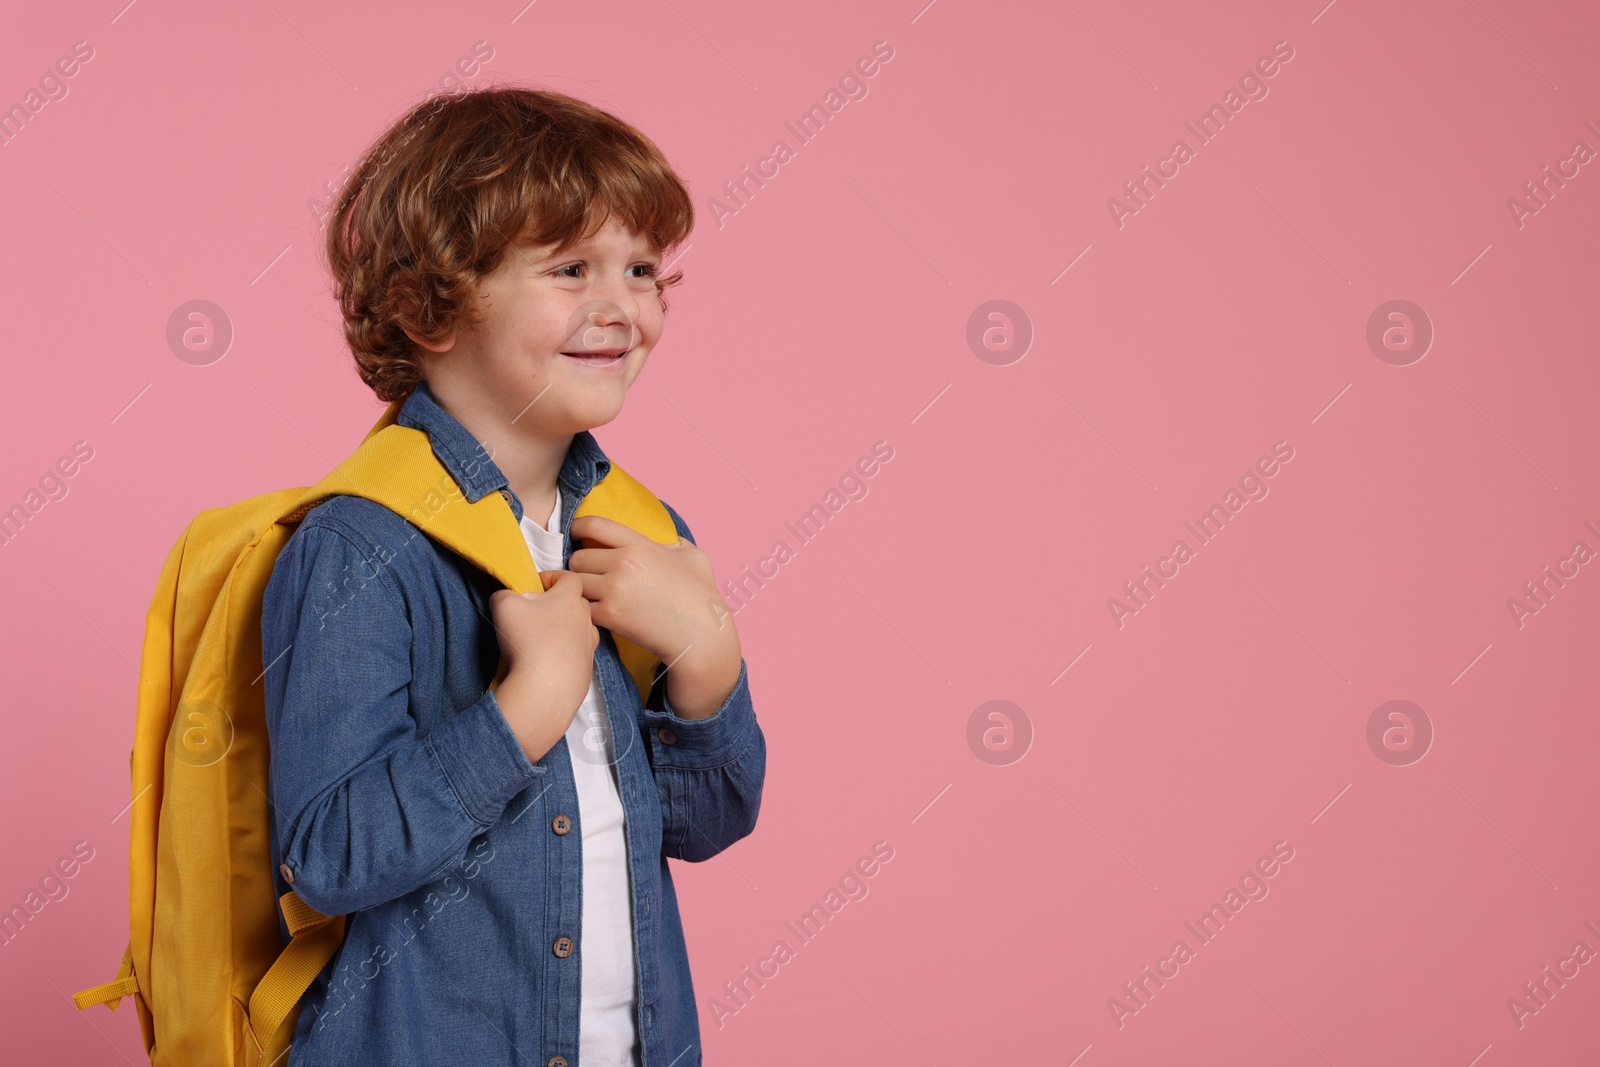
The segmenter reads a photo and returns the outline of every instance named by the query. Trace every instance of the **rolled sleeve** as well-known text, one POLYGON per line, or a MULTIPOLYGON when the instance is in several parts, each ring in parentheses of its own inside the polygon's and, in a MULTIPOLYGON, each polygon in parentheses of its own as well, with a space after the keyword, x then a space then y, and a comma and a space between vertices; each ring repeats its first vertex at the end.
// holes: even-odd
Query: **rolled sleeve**
POLYGON ((442 724, 427 737, 427 743, 468 816, 485 829, 497 820, 510 800, 535 777, 546 773, 546 769, 530 762, 506 719, 494 693, 491 689, 478 702, 442 724))
POLYGON ((656 682, 644 714, 657 789, 661 799, 664 856, 697 863, 717 855, 755 830, 765 778, 766 751, 765 738, 754 713, 745 664, 741 659, 741 673, 733 690, 713 714, 703 719, 686 719, 671 711, 664 677, 656 682))
POLYGON ((657 683, 654 698, 644 712, 656 767, 694 770, 710 770, 738 760, 757 740, 759 732, 749 688, 747 663, 742 658, 738 681, 723 702, 711 715, 698 719, 687 719, 673 711, 664 678, 657 683))

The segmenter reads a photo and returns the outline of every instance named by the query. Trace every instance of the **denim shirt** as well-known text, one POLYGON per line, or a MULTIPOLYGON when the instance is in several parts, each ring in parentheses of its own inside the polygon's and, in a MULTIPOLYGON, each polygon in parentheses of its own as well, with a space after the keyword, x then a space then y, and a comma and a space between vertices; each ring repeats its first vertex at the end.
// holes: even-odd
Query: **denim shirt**
MULTIPOLYGON (((571 760, 597 756, 571 752, 564 736, 538 762, 529 762, 489 688, 501 658, 488 602, 498 583, 379 503, 341 494, 312 508, 283 548, 265 592, 262 615, 265 704, 271 751, 269 814, 276 893, 293 890, 320 913, 347 915, 345 942, 302 999, 288 1067, 346 1067, 350 1064, 599 1067, 579 1064, 582 826, 571 760)), ((751 703, 746 663, 725 702, 707 719, 686 719, 673 712, 662 676, 642 703, 610 632, 602 627, 593 668, 608 716, 625 826, 638 992, 636 1021, 642 1067, 688 1067, 701 1063, 700 1034, 685 940, 667 858, 704 861, 753 832, 765 774, 765 742, 751 703)), ((503 473, 465 427, 439 405, 424 382, 405 399, 397 420, 428 434, 434 451, 470 502, 501 490, 519 523, 524 509, 503 473)), ((591 432, 576 433, 560 473, 565 566, 573 550, 569 528, 575 509, 611 467, 591 432)), ((668 507, 680 537, 694 541, 686 523, 668 507)))

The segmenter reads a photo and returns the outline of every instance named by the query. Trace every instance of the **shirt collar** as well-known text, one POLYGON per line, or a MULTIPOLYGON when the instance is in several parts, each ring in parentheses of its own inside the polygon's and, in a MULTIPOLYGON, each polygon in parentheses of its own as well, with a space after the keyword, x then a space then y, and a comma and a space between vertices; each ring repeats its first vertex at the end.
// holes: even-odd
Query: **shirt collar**
MULTIPOLYGON (((504 490, 518 523, 523 517, 522 502, 510 488, 507 477, 468 429, 440 405, 425 382, 418 383, 404 401, 396 418, 397 423, 427 432, 434 453, 452 476, 470 504, 493 491, 504 490)), ((558 478, 569 494, 580 500, 609 473, 611 465, 591 432, 584 430, 574 435, 558 478)))

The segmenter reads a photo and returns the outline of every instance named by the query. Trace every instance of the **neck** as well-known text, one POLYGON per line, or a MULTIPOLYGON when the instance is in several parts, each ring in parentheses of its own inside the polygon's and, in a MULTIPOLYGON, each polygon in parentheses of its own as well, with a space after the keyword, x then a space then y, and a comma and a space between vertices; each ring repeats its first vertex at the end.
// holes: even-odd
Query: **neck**
POLYGON ((493 460, 507 477, 511 489, 521 501, 525 516, 544 527, 555 505, 558 477, 571 444, 572 434, 558 439, 531 439, 510 433, 503 433, 497 436, 491 431, 480 432, 476 427, 464 423, 493 455, 493 460))

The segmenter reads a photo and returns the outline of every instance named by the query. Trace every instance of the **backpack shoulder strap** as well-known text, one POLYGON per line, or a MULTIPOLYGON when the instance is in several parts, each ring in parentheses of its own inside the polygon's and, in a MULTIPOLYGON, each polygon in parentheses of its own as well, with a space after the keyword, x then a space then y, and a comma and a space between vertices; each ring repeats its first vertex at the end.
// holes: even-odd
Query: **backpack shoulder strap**
MULTIPOLYGON (((452 476, 434 453, 426 432, 396 422, 400 402, 393 402, 354 453, 305 493, 279 522, 294 523, 329 495, 358 495, 384 505, 515 592, 542 591, 538 570, 505 496, 492 492, 469 504, 452 476)), ((598 514, 628 526, 659 543, 669 544, 680 539, 670 513, 653 493, 613 461, 607 475, 585 496, 574 516, 598 514)), ((647 700, 660 660, 654 654, 621 637, 615 637, 619 653, 643 700, 647 700)), ((503 660, 491 689, 504 680, 508 664, 503 660)))
POLYGON ((534 563, 506 499, 496 492, 468 504, 451 475, 434 454, 426 432, 395 423, 373 434, 347 459, 307 491, 283 522, 296 521, 326 497, 341 494, 360 496, 386 506, 511 589, 520 592, 541 589, 534 563))
POLYGON ((657 543, 670 544, 679 540, 675 523, 666 508, 656 496, 612 460, 610 471, 589 493, 576 510, 575 517, 596 514, 613 519, 645 535, 657 543))

